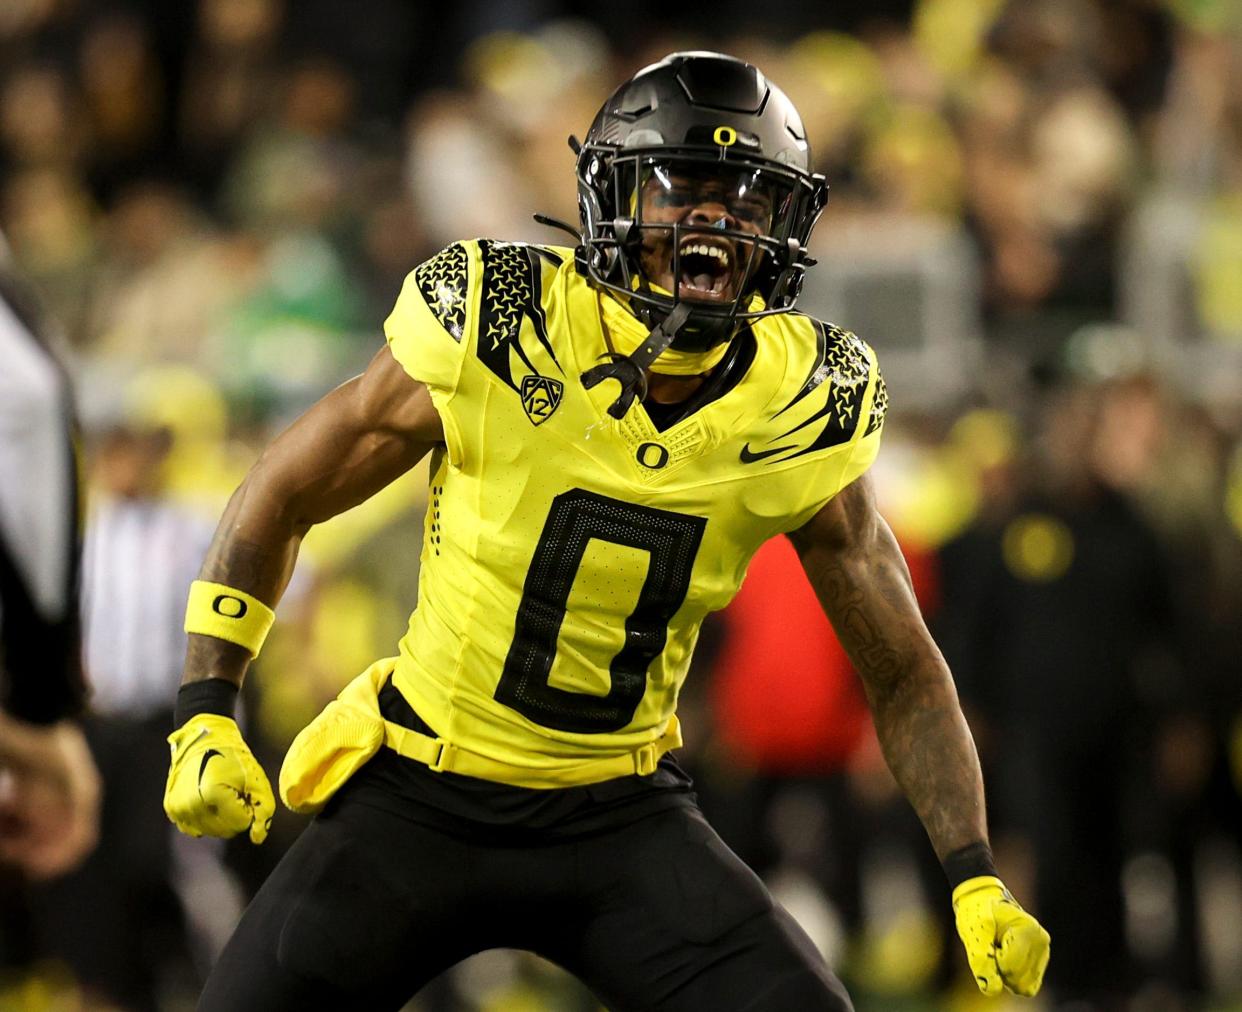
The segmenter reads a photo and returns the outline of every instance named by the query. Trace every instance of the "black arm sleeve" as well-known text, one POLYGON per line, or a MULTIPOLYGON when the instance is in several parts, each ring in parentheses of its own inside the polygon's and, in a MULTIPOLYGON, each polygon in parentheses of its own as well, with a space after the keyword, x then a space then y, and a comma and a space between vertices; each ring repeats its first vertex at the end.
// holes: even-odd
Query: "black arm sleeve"
POLYGON ((31 722, 51 723, 77 711, 85 695, 80 653, 78 590, 79 542, 79 496, 70 393, 66 376, 42 340, 28 299, 0 266, 0 408, 0 674, 3 678, 3 707, 14 716, 31 722))

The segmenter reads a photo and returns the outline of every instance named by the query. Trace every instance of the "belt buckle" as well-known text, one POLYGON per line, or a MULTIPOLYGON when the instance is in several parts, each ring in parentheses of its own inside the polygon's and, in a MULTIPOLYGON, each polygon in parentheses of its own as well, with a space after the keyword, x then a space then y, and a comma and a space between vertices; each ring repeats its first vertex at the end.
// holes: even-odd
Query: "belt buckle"
POLYGON ((650 776, 655 772, 658 764, 658 758, 656 749, 654 745, 648 745, 643 747, 635 753, 635 773, 640 776, 650 776))
POLYGON ((442 772, 447 769, 446 762, 450 757, 452 750, 452 746, 447 742, 438 738, 433 741, 438 748, 434 761, 428 764, 429 769, 435 772, 442 772))

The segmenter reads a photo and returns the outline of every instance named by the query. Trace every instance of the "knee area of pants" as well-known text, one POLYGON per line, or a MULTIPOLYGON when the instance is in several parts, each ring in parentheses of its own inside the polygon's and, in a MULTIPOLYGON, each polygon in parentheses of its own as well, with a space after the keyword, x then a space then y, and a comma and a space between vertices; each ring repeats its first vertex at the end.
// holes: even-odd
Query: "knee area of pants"
POLYGON ((808 971, 784 979, 753 1002, 745 1006, 741 1012, 832 1012, 854 1012, 854 1007, 842 983, 831 975, 822 976, 808 971))

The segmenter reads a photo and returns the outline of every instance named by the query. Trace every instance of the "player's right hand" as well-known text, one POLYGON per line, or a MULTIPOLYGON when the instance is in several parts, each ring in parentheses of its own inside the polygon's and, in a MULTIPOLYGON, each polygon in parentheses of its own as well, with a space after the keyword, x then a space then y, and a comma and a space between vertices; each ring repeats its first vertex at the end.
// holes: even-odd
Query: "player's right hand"
POLYGON ((168 737, 172 753, 164 800, 164 810, 179 831, 195 837, 204 835, 227 838, 248 830, 251 841, 258 845, 266 838, 275 809, 275 800, 268 778, 244 741, 234 720, 217 714, 196 714, 168 737))
POLYGON ((0 711, 0 861, 17 866, 31 879, 46 879, 68 872, 81 863, 97 844, 102 784, 81 728, 68 720, 47 726, 29 724, 0 711))

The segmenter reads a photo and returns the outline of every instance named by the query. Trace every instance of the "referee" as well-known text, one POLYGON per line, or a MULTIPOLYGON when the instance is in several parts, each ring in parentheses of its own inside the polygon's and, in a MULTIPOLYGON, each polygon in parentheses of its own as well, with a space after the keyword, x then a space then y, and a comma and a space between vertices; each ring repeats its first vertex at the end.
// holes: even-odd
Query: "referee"
POLYGON ((78 628, 78 494, 68 382, 46 343, 32 302, 17 280, 0 237, 0 415, 0 781, 0 860, 37 879, 59 875, 80 863, 96 842, 100 788, 98 776, 79 727, 71 720, 85 699, 78 628))

